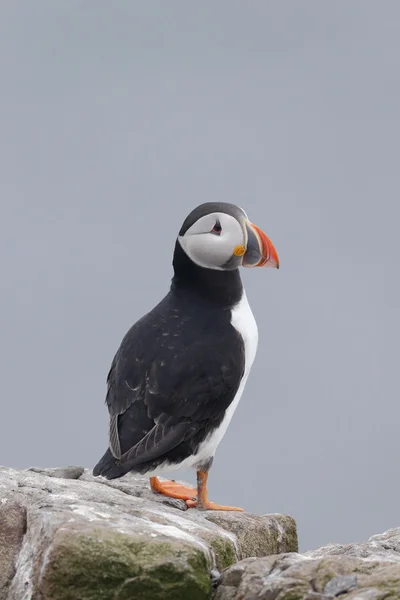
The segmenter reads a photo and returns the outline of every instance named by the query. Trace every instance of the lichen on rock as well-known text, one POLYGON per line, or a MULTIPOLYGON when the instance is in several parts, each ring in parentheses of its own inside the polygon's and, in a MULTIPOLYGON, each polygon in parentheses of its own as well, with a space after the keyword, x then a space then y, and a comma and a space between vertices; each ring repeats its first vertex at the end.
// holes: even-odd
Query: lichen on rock
POLYGON ((93 529, 89 528, 85 531, 62 529, 57 532, 39 583, 42 595, 46 598, 57 598, 57 600, 100 600, 132 598, 145 599, 150 597, 156 600, 179 600, 188 597, 198 600, 209 597, 211 585, 209 573, 209 565, 203 552, 194 546, 174 540, 169 541, 145 540, 129 535, 105 529, 93 529))

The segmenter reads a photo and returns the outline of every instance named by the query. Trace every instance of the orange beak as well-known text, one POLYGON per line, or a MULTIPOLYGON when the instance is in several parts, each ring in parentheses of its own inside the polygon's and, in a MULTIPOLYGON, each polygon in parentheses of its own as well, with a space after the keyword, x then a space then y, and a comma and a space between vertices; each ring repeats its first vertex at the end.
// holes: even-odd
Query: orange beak
POLYGON ((272 242, 262 230, 248 220, 245 224, 247 233, 247 244, 246 251, 243 257, 242 265, 245 267, 266 267, 279 268, 279 260, 277 252, 272 242))

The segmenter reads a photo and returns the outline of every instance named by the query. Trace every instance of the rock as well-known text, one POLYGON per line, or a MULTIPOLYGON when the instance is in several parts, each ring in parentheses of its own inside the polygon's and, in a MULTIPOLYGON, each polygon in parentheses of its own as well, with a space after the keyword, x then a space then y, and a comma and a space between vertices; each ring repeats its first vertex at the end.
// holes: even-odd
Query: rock
POLYGON ((85 469, 83 467, 71 466, 61 468, 31 468, 27 470, 35 472, 42 473, 49 476, 54 477, 65 479, 79 479, 82 474, 83 474, 85 469))
POLYGON ((26 532, 26 511, 24 507, 5 497, 0 497, 0 599, 6 598, 7 590, 15 574, 15 564, 22 545, 23 538, 26 532))
POLYGON ((243 518, 237 519, 236 512, 222 512, 215 511, 205 515, 207 519, 228 530, 235 534, 239 543, 238 556, 241 559, 251 556, 258 557, 286 552, 288 548, 292 551, 298 547, 296 522, 291 517, 284 515, 273 515, 257 516, 245 513, 240 516, 243 518), (273 536, 270 532, 274 532, 273 536))
POLYGON ((353 575, 348 575, 344 576, 336 577, 328 581, 324 588, 323 593, 328 596, 338 596, 345 593, 354 588, 357 587, 357 577, 353 575))
POLYGON ((367 542, 354 544, 340 545, 328 545, 307 553, 306 556, 311 556, 315 558, 327 556, 350 556, 362 558, 369 558, 374 560, 378 560, 382 559, 396 562, 400 562, 400 528, 391 529, 384 533, 372 536, 367 542))
POLYGON ((214 596, 215 600, 251 600, 256 598, 260 600, 333 600, 337 598, 341 600, 394 600, 400 598, 400 528, 390 530, 383 534, 374 536, 364 543, 344 545, 329 545, 301 555, 296 553, 269 556, 262 558, 249 558, 236 563, 223 572, 214 596))
POLYGON ((197 599, 207 598, 210 589, 209 558, 199 547, 184 540, 167 539, 143 539, 139 536, 103 528, 84 527, 80 524, 73 527, 61 527, 56 531, 40 582, 41 595, 45 598, 63 600, 89 598, 103 599, 114 598, 153 598, 157 600, 180 598, 183 591, 191 598, 197 599))
POLYGON ((148 598, 155 600, 208 599, 219 582, 221 570, 250 555, 261 556, 268 553, 297 551, 296 523, 289 517, 280 515, 257 516, 245 513, 221 513, 210 511, 186 510, 185 502, 171 501, 150 491, 147 478, 127 476, 120 480, 109 481, 93 477, 88 471, 78 466, 56 469, 31 469, 24 472, 0 467, 0 600, 144 600, 148 598))

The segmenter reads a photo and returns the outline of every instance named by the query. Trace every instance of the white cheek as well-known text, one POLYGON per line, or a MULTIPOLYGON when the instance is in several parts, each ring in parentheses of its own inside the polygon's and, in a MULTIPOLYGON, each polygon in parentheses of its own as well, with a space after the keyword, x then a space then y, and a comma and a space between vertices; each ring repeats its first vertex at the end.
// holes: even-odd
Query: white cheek
POLYGON ((223 270, 222 266, 227 262, 232 255, 233 250, 232 245, 228 240, 219 238, 208 233, 206 234, 178 237, 178 239, 184 251, 195 264, 202 267, 218 270, 223 270))

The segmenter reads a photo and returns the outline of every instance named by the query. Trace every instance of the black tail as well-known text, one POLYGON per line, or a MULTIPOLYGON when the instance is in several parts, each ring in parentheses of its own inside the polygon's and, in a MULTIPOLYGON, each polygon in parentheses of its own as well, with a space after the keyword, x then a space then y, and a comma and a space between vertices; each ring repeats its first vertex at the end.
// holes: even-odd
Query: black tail
POLYGON ((115 457, 111 453, 108 448, 103 456, 94 468, 93 473, 94 476, 102 476, 108 479, 113 479, 121 477, 131 470, 125 465, 122 466, 117 464, 115 457))

